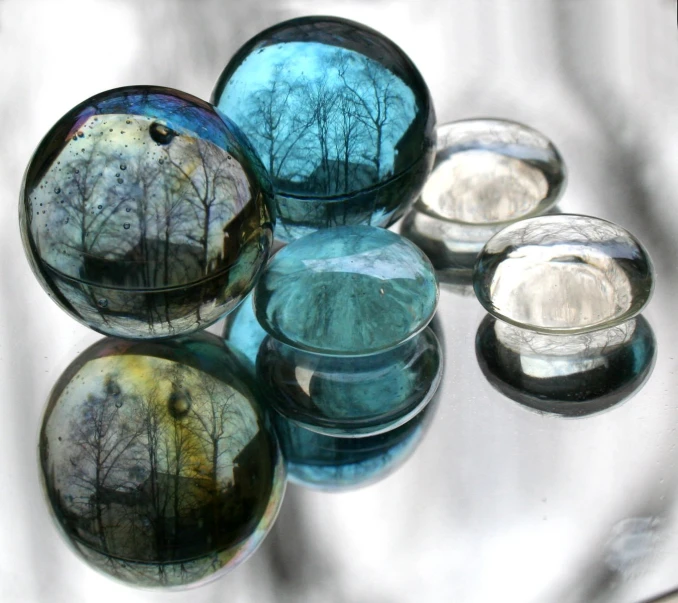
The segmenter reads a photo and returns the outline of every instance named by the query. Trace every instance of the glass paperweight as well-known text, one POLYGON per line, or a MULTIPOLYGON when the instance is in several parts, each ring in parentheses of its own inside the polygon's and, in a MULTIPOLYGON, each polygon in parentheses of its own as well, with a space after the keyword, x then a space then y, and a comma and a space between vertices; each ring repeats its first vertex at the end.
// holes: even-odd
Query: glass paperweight
POLYGON ((370 226, 347 226, 317 231, 292 243, 278 252, 268 264, 254 290, 254 306, 258 321, 272 337, 299 349, 322 354, 351 356, 368 355, 394 347, 423 330, 434 315, 438 297, 438 285, 432 265, 425 255, 409 241, 390 231, 370 226))
POLYGON ((290 241, 320 228, 339 225, 364 224, 384 226, 394 222, 418 195, 431 168, 435 149, 435 114, 427 86, 415 66, 399 47, 379 33, 363 25, 336 17, 312 16, 279 23, 253 37, 232 58, 219 78, 212 97, 214 105, 237 124, 251 141, 271 175, 276 192, 277 239, 290 241))
POLYGON ((70 545, 96 569, 132 585, 147 587, 180 587, 209 580, 236 566, 253 552, 271 528, 282 499, 285 483, 284 466, 275 434, 245 381, 239 360, 216 336, 205 333, 163 342, 137 342, 106 338, 91 347, 74 360, 54 386, 43 421, 39 443, 41 470, 48 499, 56 520, 70 545))
POLYGON ((42 140, 27 168, 20 206, 20 219, 25 249, 37 278, 53 299, 74 318, 100 332, 128 338, 158 338, 185 334, 208 326, 233 308, 251 288, 267 258, 272 239, 271 188, 264 168, 240 132, 205 102, 181 92, 160 87, 142 86, 111 90, 88 99, 64 115, 42 140))
POLYGON ((328 436, 304 428, 277 413, 273 413, 273 419, 285 460, 289 481, 300 486, 322 491, 340 491, 353 489, 369 485, 386 478, 404 463, 413 453, 422 440, 435 412, 438 403, 435 399, 410 420, 396 429, 362 438, 328 436))
POLYGON ((621 323, 637 315, 649 301, 653 289, 654 271, 649 255, 640 242, 627 231, 613 223, 593 217, 564 214, 532 218, 512 224, 498 233, 486 244, 475 265, 473 281, 476 296, 487 311, 500 319, 523 328, 552 333, 574 333, 591 331, 621 323))
POLYGON ((256 374, 268 404, 288 418, 313 431, 330 435, 360 437, 392 429, 404 423, 429 403, 439 386, 443 369, 442 351, 434 332, 428 328, 401 345, 385 352, 359 357, 327 356, 300 351, 268 337, 262 343, 256 362, 256 374))
POLYGON ((588 333, 574 334, 546 334, 516 327, 487 315, 480 325, 476 337, 476 355, 482 371, 490 383, 504 395, 534 410, 570 417, 585 416, 611 408, 632 396, 644 385, 652 371, 656 354, 656 344, 654 334, 648 322, 641 316, 615 326, 588 333))
POLYGON ((482 225, 511 222, 541 214, 554 205, 566 185, 566 170, 562 157, 548 138, 532 128, 515 122, 498 119, 472 119, 444 124, 437 128, 437 149, 434 167, 423 189, 415 208, 440 219, 469 224, 482 225))

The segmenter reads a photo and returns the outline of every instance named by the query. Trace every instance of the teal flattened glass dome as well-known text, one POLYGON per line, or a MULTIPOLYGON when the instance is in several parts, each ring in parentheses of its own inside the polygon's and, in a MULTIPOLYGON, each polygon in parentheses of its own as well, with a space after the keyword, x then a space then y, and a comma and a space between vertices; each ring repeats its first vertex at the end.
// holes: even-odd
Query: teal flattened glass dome
POLYGON ((321 227, 349 224, 387 225, 395 221, 418 195, 431 168, 435 151, 435 114, 428 89, 416 67, 400 48, 383 35, 363 25, 335 17, 304 17, 279 24, 260 33, 247 42, 230 61, 217 82, 212 99, 215 106, 237 124, 250 140, 270 174, 276 190, 275 205, 279 223, 276 237, 290 241, 321 227))
POLYGON ((393 348, 422 331, 434 316, 438 299, 438 285, 434 270, 428 258, 412 243, 391 231, 369 226, 347 226, 320 230, 292 243, 277 253, 267 266, 254 289, 254 304, 256 316, 262 327, 274 338, 295 348, 314 353, 345 356, 364 356, 393 348))

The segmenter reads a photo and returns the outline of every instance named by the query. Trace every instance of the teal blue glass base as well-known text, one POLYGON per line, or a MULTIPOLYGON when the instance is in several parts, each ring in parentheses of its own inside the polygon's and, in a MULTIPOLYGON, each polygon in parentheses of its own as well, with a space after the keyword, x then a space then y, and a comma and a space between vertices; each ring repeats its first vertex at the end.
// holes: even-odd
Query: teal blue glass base
POLYGON ((266 171, 243 135, 210 105, 183 92, 152 86, 135 86, 103 92, 79 104, 59 120, 40 143, 26 171, 20 206, 21 227, 25 250, 35 274, 50 296, 74 318, 101 333, 135 339, 171 337, 203 329, 234 308, 249 291, 266 261, 272 241, 271 186, 266 171))
POLYGON ((353 226, 321 230, 296 241, 279 251, 268 264, 254 290, 255 313, 262 327, 274 338, 299 349, 320 354, 353 356, 366 355, 393 348, 425 328, 435 313, 438 297, 438 285, 432 265, 426 256, 411 242, 387 230, 366 226, 353 226))
POLYGON ((442 351, 434 332, 428 327, 421 333, 396 348, 377 354, 355 358, 319 355, 297 350, 268 337, 263 341, 257 357, 256 375, 267 401, 277 411, 306 428, 323 434, 350 437, 360 437, 392 429, 404 423, 428 404, 439 386, 443 369, 442 351))
POLYGON ((326 491, 342 491, 362 487, 384 479, 395 471, 412 455, 422 440, 434 415, 437 404, 435 399, 406 423, 395 429, 380 434, 362 438, 332 437, 308 430, 274 412, 273 420, 286 463, 288 479, 293 483, 307 488, 326 491))
POLYGON ((256 35, 237 51, 221 75, 212 94, 212 103, 239 127, 251 141, 271 176, 276 190, 275 209, 278 221, 276 238, 290 242, 317 229, 341 225, 364 224, 383 226, 393 223, 417 197, 431 169, 435 148, 435 115, 429 91, 417 68, 399 47, 381 34, 361 24, 336 17, 310 16, 280 23, 256 35))
POLYGON ((476 354, 481 369, 488 380, 496 389, 508 397, 531 409, 566 417, 580 417, 610 409, 634 395, 648 379, 654 365, 656 354, 656 343, 653 330, 642 315, 616 326, 590 333, 577 335, 557 334, 550 335, 519 328, 487 315, 479 327, 476 337, 476 354))
POLYGON ((174 588, 205 582, 223 574, 250 556, 262 541, 275 520, 284 493, 285 471, 277 439, 236 356, 215 336, 204 333, 186 338, 154 342, 133 342, 109 338, 101 340, 77 357, 55 384, 43 419, 39 445, 42 475, 49 504, 66 539, 84 559, 101 572, 135 586, 174 588))

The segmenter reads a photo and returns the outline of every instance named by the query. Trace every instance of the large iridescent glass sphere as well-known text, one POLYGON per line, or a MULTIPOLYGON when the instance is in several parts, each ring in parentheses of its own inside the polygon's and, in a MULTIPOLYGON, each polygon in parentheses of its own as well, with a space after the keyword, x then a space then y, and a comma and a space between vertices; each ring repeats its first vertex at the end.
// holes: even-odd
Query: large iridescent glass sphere
POLYGON ((497 318, 522 328, 549 333, 576 333, 592 331, 622 323, 636 316, 649 302, 654 287, 654 269, 649 255, 642 244, 628 231, 608 221, 588 216, 562 214, 537 217, 517 222, 500 231, 489 240, 480 254, 474 268, 473 282, 476 295, 485 309, 497 318))
POLYGON ((208 326, 233 308, 252 287, 261 267, 265 264, 272 239, 273 220, 270 209, 272 197, 269 178, 251 146, 237 128, 205 102, 184 93, 160 87, 140 86, 107 91, 84 101, 61 118, 40 143, 26 171, 20 208, 23 241, 34 273, 52 298, 74 318, 102 333, 129 338, 158 338, 185 334, 208 326))
POLYGON ((77 357, 55 384, 44 416, 39 443, 42 476, 52 512, 66 539, 83 558, 100 571, 131 584, 146 587, 183 587, 224 574, 252 554, 271 528, 281 503, 285 485, 284 466, 275 434, 256 399, 238 356, 213 335, 205 333, 161 342, 139 342, 109 338, 101 340, 77 357))
POLYGON ((435 314, 438 297, 438 284, 433 267, 421 250, 408 240, 390 231, 370 226, 345 226, 317 231, 293 242, 279 251, 268 264, 254 289, 254 305, 256 316, 262 327, 275 339, 301 350, 326 355, 364 356, 395 347, 423 330, 435 314))
POLYGON ((218 80, 212 100, 217 108, 235 122, 250 139, 271 176, 276 190, 275 205, 278 222, 276 237, 288 242, 323 227, 358 224, 385 226, 395 221, 418 195, 430 170, 435 150, 435 115, 429 91, 417 68, 399 47, 381 34, 361 24, 335 17, 314 16, 300 18, 278 24, 254 36, 232 58, 218 80))

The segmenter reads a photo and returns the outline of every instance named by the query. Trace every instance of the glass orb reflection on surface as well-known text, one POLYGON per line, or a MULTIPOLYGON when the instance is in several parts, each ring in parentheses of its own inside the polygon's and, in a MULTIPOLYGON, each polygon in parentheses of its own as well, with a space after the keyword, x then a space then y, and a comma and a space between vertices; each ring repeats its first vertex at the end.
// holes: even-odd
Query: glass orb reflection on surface
POLYGON ((237 124, 251 141, 271 175, 276 191, 275 206, 278 223, 276 237, 287 242, 321 228, 340 225, 365 224, 384 226, 393 223, 418 195, 430 170, 435 150, 435 115, 429 91, 417 68, 398 46, 381 34, 361 24, 332 16, 308 16, 280 23, 254 36, 231 59, 218 80, 212 96, 214 105, 237 124))
POLYGON ((546 334, 519 328, 487 315, 478 328, 476 339, 476 355, 480 368, 490 383, 504 395, 532 409, 563 416, 584 416, 610 408, 629 398, 641 388, 650 376, 656 356, 656 343, 653 330, 642 315, 619 325, 589 333, 571 334, 546 334))
POLYGON ((285 481, 284 466, 275 434, 246 381, 239 360, 216 337, 203 333, 186 338, 161 342, 134 342, 107 338, 90 347, 73 361, 54 387, 43 420, 39 443, 42 474, 50 507, 66 539, 85 560, 104 573, 134 586, 174 588, 203 582, 223 574, 251 555, 271 528, 283 497, 285 481))
POLYGON ((154 86, 137 86, 106 91, 82 102, 60 119, 40 143, 26 171, 19 212, 24 246, 35 275, 52 298, 73 317, 101 333, 130 338, 159 338, 185 334, 204 328, 232 309, 246 295, 267 258, 272 239, 271 190, 267 173, 242 134, 207 103, 182 92, 154 86))
POLYGON ((552 333, 573 333, 591 331, 621 323, 637 315, 649 302, 654 284, 654 270, 649 255, 641 243, 626 230, 608 221, 588 216, 562 214, 528 219, 510 225, 492 237, 484 247, 475 265, 473 281, 476 296, 485 309, 498 318, 523 328, 552 333))
POLYGON ((278 413, 273 413, 273 420, 283 453, 290 482, 311 489, 327 491, 340 491, 354 489, 372 484, 389 476, 411 456, 423 438, 434 416, 438 402, 435 397, 431 402, 401 426, 379 434, 361 438, 330 436, 306 429, 278 413))
POLYGON ((269 336, 262 342, 256 361, 256 375, 268 404, 287 418, 312 431, 329 435, 348 437, 362 437, 393 429, 407 421, 428 404, 439 387, 443 371, 443 355, 438 339, 429 327, 419 334, 397 347, 382 353, 356 357, 329 356, 304 352, 278 342, 269 336))

